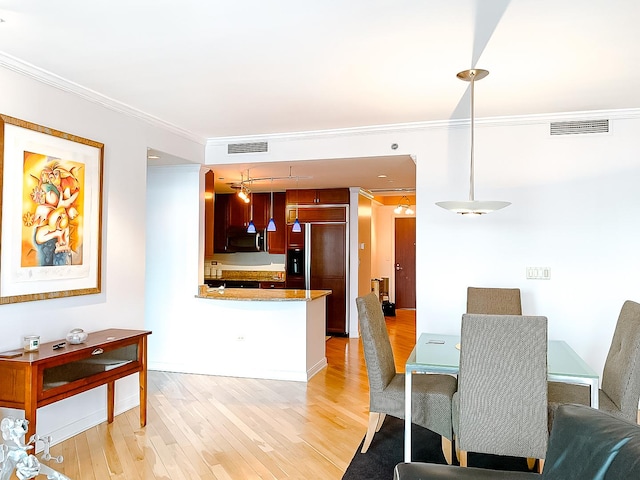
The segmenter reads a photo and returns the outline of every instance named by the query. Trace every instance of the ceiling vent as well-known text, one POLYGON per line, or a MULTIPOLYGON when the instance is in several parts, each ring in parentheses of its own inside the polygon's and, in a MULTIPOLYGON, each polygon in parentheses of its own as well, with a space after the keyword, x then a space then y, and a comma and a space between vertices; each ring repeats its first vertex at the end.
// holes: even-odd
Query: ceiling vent
POLYGON ((609 133, 609 119, 603 120, 570 121, 554 122, 550 122, 550 135, 566 135, 581 134, 604 133, 609 133))
POLYGON ((268 151, 268 142, 253 142, 249 143, 228 144, 228 154, 256 153, 262 153, 268 151))

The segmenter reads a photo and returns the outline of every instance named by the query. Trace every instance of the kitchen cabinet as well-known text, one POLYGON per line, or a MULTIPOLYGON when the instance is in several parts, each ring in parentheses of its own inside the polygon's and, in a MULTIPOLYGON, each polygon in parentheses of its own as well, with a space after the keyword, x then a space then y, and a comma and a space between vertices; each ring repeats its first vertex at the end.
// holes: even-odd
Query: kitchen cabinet
MULTIPOLYGON (((273 194, 273 217, 276 224, 276 232, 267 232, 267 243, 269 254, 286 254, 287 225, 285 223, 285 209, 286 197, 284 192, 277 192, 273 194)), ((267 219, 267 225, 270 215, 270 198, 269 196, 267 219)))
POLYGON ((296 215, 300 223, 341 222, 346 222, 347 220, 346 206, 316 206, 318 207, 306 206, 298 207, 289 205, 287 208, 287 223, 291 224, 295 223, 296 215))
MULTIPOLYGON (((213 231, 211 235, 213 239, 213 253, 226 253, 227 237, 229 230, 235 228, 247 228, 251 215, 251 204, 244 203, 236 194, 216 194, 213 203, 213 231)), ((278 230, 274 232, 269 232, 267 244, 268 252, 272 254, 284 254, 286 250, 285 205, 285 196, 284 192, 274 193, 274 217, 278 230)), ((270 193, 253 193, 252 197, 253 207, 253 220, 257 231, 265 231, 270 217, 270 193)), ((211 208, 205 199, 205 241, 207 243, 209 227, 209 215, 207 210, 211 208)))
MULTIPOLYGON (((228 208, 230 195, 224 194, 215 194, 214 199, 214 206, 213 247, 214 253, 225 253, 226 248, 228 221, 228 208)), ((207 217, 205 213, 205 230, 207 229, 206 222, 207 217)))
POLYGON ((244 202, 241 198, 234 194, 224 194, 228 197, 227 204, 227 218, 226 227, 242 227, 246 228, 248 226, 250 213, 249 210, 249 204, 244 202))
POLYGON ((331 188, 329 189, 301 189, 287 190, 287 205, 306 205, 329 204, 349 204, 349 188, 331 188))
POLYGON ((205 216, 204 251, 205 258, 213 256, 214 252, 214 176, 214 172, 210 171, 205 174, 205 216))

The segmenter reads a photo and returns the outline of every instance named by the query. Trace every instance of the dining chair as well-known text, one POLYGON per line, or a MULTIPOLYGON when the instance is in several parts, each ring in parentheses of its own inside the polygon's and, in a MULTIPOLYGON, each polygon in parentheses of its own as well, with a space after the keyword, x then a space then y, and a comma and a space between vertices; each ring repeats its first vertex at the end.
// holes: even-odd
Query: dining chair
POLYGON ((470 452, 527 458, 531 469, 538 458, 538 471, 542 471, 548 439, 547 422, 547 318, 540 316, 493 315, 466 314, 462 316, 458 389, 453 398, 452 410, 454 434, 460 465, 467 466, 467 453, 470 452))
MULTIPOLYGON (((599 392, 599 409, 603 410, 633 423, 637 423, 638 405, 640 398, 640 304, 627 299, 622 306, 616 325, 608 354, 604 366, 601 385, 599 392)), ((550 431, 556 411, 559 405, 569 403, 590 405, 590 394, 589 387, 557 382, 548 382, 549 420, 548 427, 550 431)))
POLYGON ((467 292, 467 308, 466 313, 471 314, 506 315, 522 315, 520 288, 490 288, 468 287, 467 292))
MULTIPOLYGON (((368 377, 370 394, 369 418, 368 427, 361 453, 366 453, 375 435, 380 429, 387 414, 404 420, 405 408, 405 375, 396 371, 394 357, 380 301, 374 292, 356 299, 360 329, 368 377)), ((448 464, 452 461, 452 437, 451 402, 457 387, 457 379, 451 375, 432 374, 414 375, 412 385, 412 422, 439 434, 442 438, 442 449, 448 464)))

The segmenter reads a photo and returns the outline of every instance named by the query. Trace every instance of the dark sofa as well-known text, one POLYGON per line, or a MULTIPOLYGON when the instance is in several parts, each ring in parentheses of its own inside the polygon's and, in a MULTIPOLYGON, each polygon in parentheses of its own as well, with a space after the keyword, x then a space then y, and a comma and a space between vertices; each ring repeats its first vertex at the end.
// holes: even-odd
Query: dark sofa
POLYGON ((640 426, 615 417, 605 412, 579 405, 562 405, 557 411, 550 438, 542 475, 528 472, 514 472, 475 468, 423 463, 401 463, 395 467, 394 480, 498 479, 502 479, 587 480, 612 480, 640 478, 640 426))

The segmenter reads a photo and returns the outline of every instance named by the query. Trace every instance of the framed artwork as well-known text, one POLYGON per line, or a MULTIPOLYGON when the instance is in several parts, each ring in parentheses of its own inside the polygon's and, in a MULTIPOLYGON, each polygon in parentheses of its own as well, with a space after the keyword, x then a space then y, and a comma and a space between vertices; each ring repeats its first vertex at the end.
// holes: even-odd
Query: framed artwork
POLYGON ((101 246, 102 180, 104 144, 0 114, 0 304, 13 303, 99 293, 101 289, 101 246))

